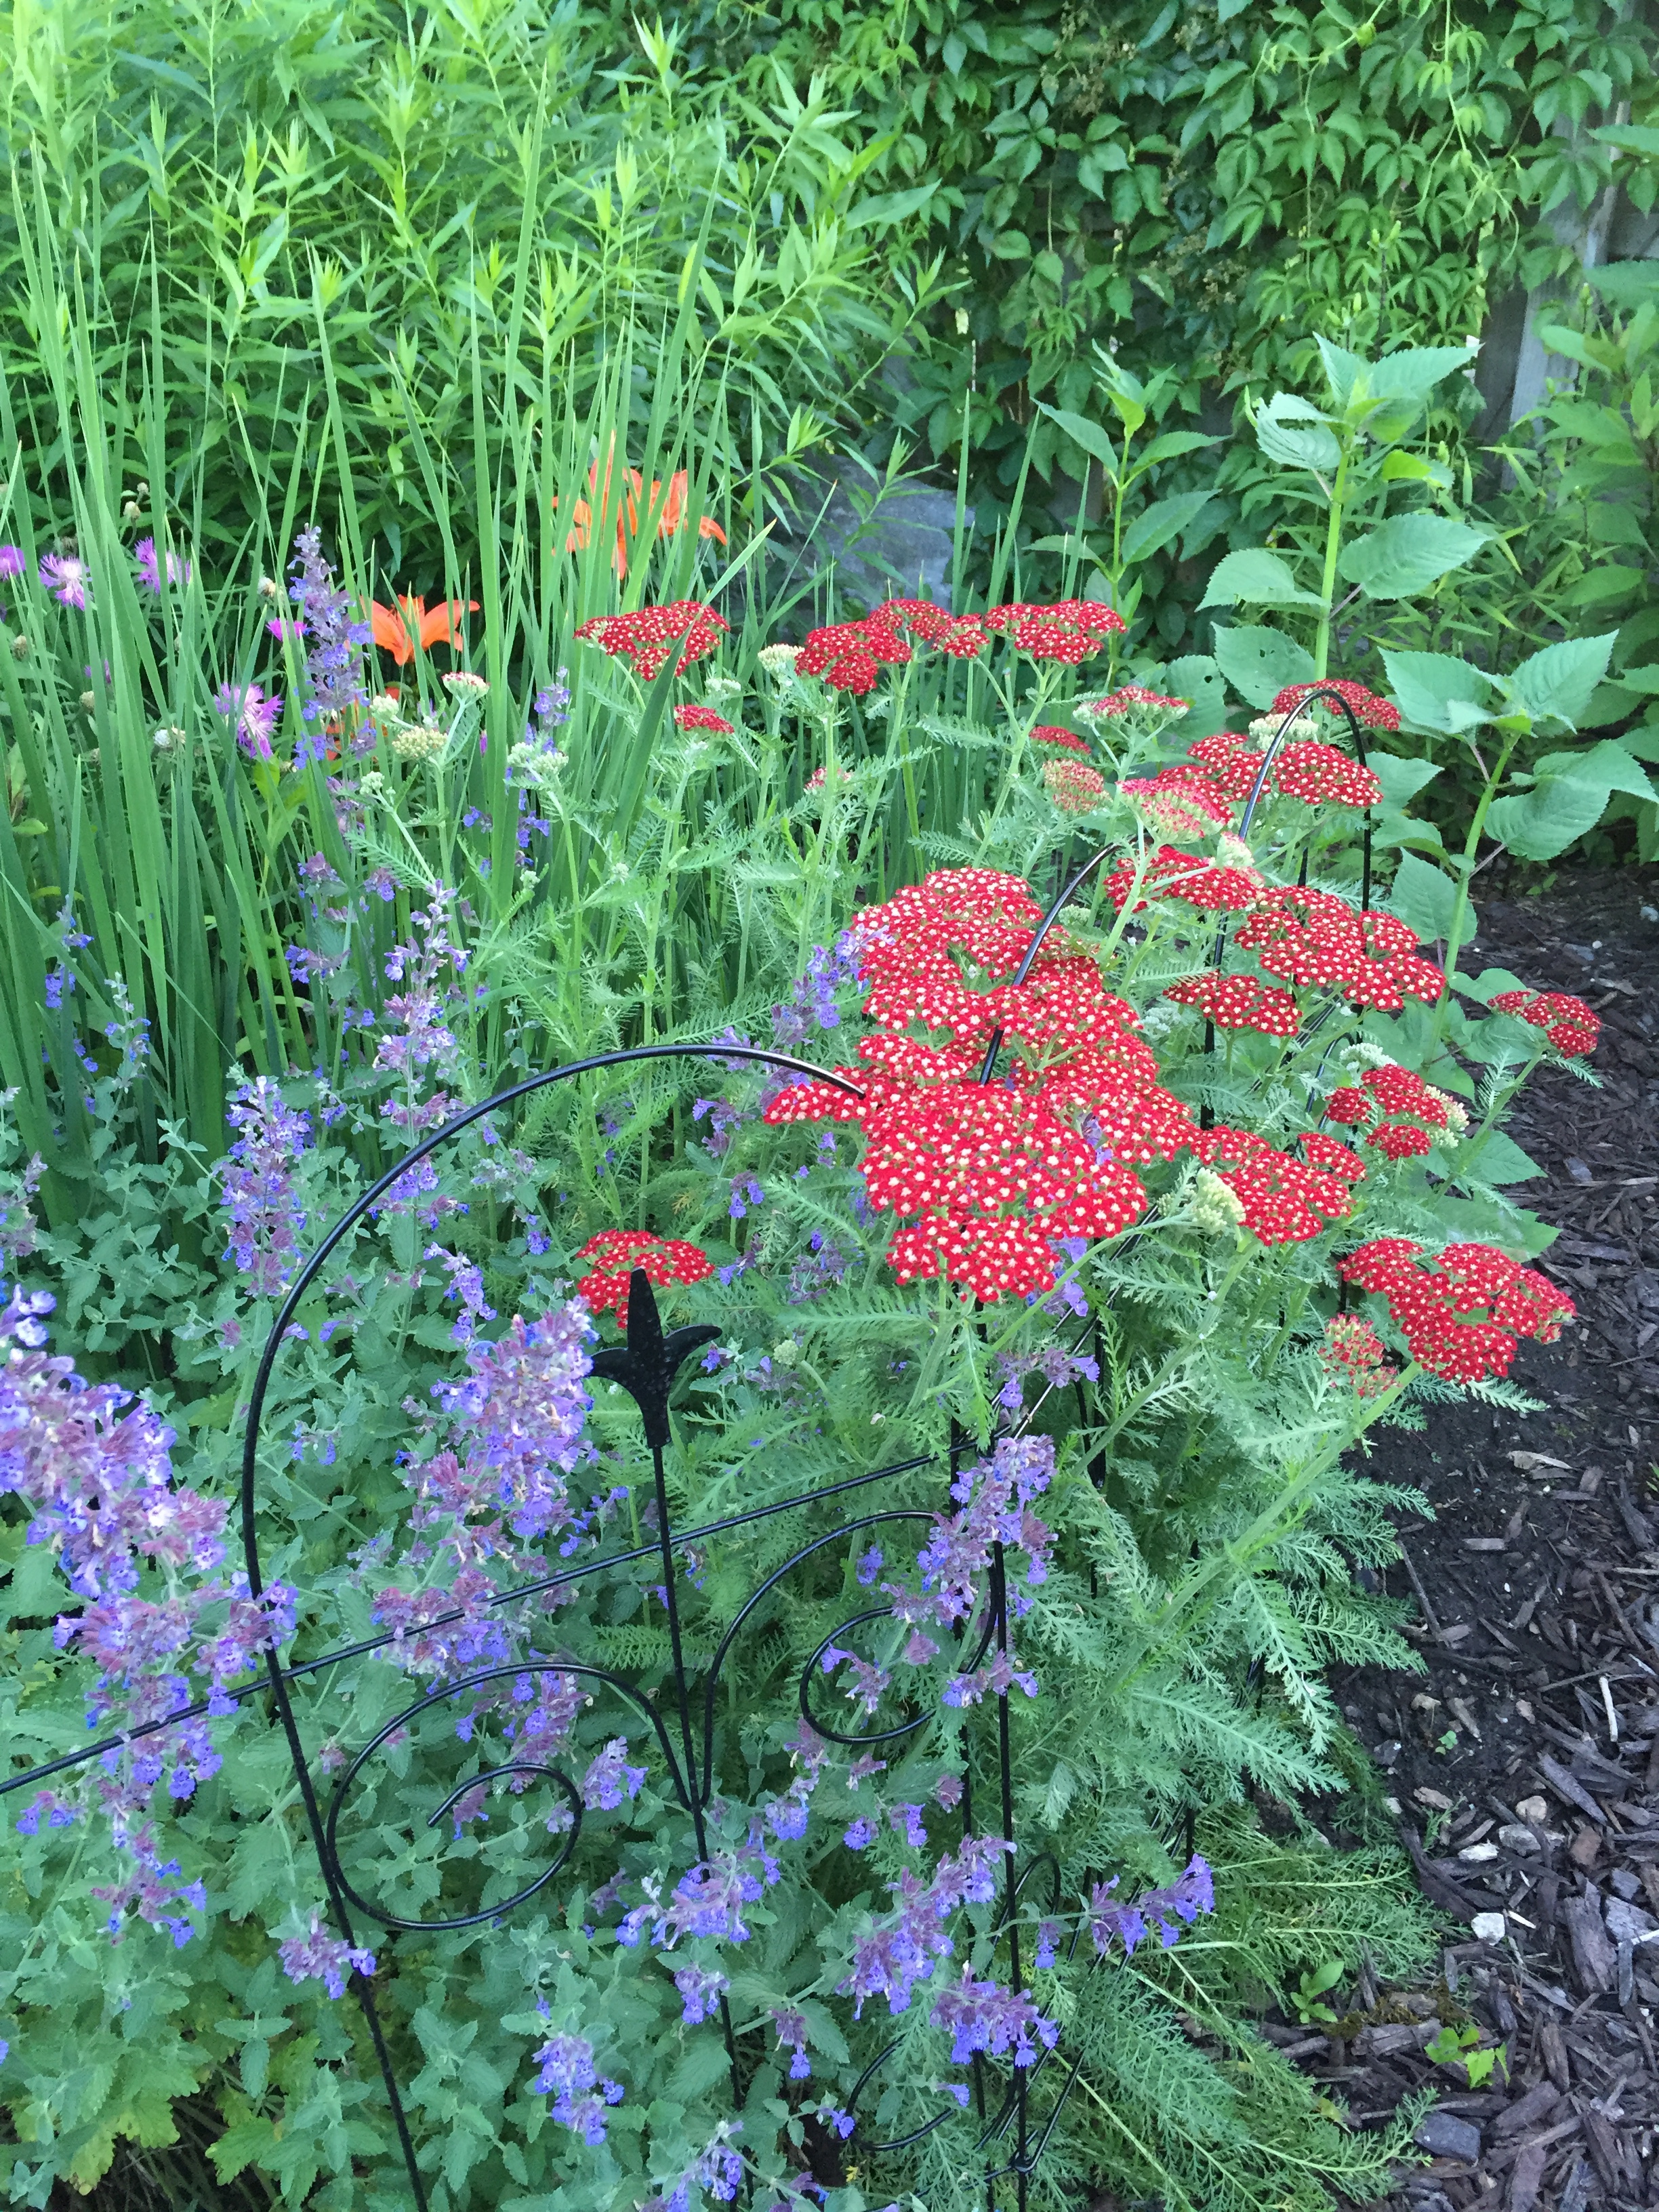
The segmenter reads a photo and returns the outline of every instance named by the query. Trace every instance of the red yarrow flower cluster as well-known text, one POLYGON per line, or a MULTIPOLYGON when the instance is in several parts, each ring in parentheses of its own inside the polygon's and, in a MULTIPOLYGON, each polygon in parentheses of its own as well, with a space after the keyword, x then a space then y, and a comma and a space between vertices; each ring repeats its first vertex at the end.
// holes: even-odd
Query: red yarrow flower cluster
POLYGON ((1391 1064, 1367 1072, 1358 1086, 1342 1086, 1330 1094, 1326 1103, 1327 1117, 1341 1125, 1358 1127, 1375 1123, 1365 1141, 1394 1160, 1424 1155, 1431 1148, 1431 1128, 1448 1129, 1452 1120, 1452 1101, 1413 1071, 1391 1064))
POLYGON ((574 1256, 577 1261, 590 1261, 594 1263, 576 1285, 577 1294, 596 1316, 614 1310, 618 1326, 625 1325, 631 1271, 640 1268, 654 1285, 695 1284, 713 1273, 713 1264, 701 1249, 684 1240, 665 1239, 653 1233, 613 1230, 599 1232, 574 1256))
POLYGON ((1037 725, 1030 732, 1030 740, 1035 744, 1065 749, 1086 757, 1091 750, 1085 739, 1068 728, 1059 726, 1037 725))
POLYGON ((1380 802, 1383 789, 1375 773, 1333 746, 1312 739, 1286 744, 1276 758, 1273 769, 1274 787, 1282 795, 1312 804, 1334 804, 1364 808, 1380 802))
POLYGON ((1043 769, 1043 785, 1053 804, 1065 813, 1078 816, 1087 814, 1101 805, 1107 788, 1104 778, 1092 767, 1077 760, 1050 761, 1043 769))
POLYGON ((1158 771, 1155 777, 1127 779, 1119 785, 1121 795, 1133 804, 1161 836, 1195 842, 1234 822, 1234 806, 1213 781, 1197 768, 1174 766, 1158 771))
POLYGON ((1468 1384, 1507 1375, 1520 1336, 1553 1342, 1576 1312, 1572 1302, 1545 1277, 1486 1244, 1455 1243, 1434 1256, 1407 1238, 1381 1238, 1363 1244, 1338 1267, 1340 1278, 1383 1297, 1413 1358, 1441 1378, 1468 1384))
POLYGON ((1182 979, 1168 988, 1164 995, 1175 1003, 1194 1007, 1218 1029, 1254 1030, 1265 1036, 1289 1038, 1296 1034, 1300 1025, 1300 1013, 1292 994, 1267 986, 1254 976, 1241 974, 1222 975, 1208 969, 1200 975, 1182 979))
POLYGON ((1222 1126, 1198 1132, 1190 1144, 1194 1154, 1212 1170, 1243 1204, 1243 1224, 1264 1244, 1304 1242, 1320 1234, 1330 1222, 1345 1218, 1352 1210, 1347 1179, 1273 1148, 1260 1135, 1222 1126))
POLYGON ((1523 989, 1496 994, 1488 1003, 1492 1011, 1509 1013, 1540 1030, 1563 1055, 1576 1056, 1587 1054, 1596 1049, 1601 1026, 1598 1017, 1583 1000, 1565 993, 1539 993, 1523 989))
POLYGON ((1236 934, 1239 949, 1255 951, 1262 968, 1299 988, 1334 988, 1356 1006, 1399 1012, 1407 995, 1431 1001, 1438 998, 1444 985, 1442 972, 1416 955, 1417 934, 1395 916, 1371 910, 1358 911, 1335 895, 1305 887, 1291 886, 1268 891, 1236 934))
POLYGON ((1328 695, 1336 693, 1345 701, 1362 726, 1393 732, 1400 728, 1401 716, 1398 708, 1355 681, 1339 679, 1296 684, 1283 688, 1273 699, 1271 712, 1280 716, 1312 701, 1334 714, 1328 695))
MULTIPOLYGON (((1247 911, 1261 900, 1267 890, 1265 880, 1253 870, 1199 859, 1168 844, 1161 845, 1140 872, 1141 878, 1134 911, 1142 911, 1153 898, 1175 898, 1204 910, 1247 911)), ((1121 908, 1135 888, 1137 869, 1134 859, 1127 857, 1118 862, 1106 879, 1105 888, 1115 905, 1121 908)))
POLYGON ((733 725, 708 706, 695 702, 678 705, 673 711, 673 719, 681 731, 703 730, 717 733, 733 734, 733 725))
POLYGON ((1222 732, 1194 740, 1188 748, 1188 758, 1199 765, 1222 795, 1232 801, 1247 800, 1255 788, 1266 756, 1246 737, 1236 732, 1222 732))
POLYGON ((1105 989, 1097 965, 1057 931, 1050 933, 1023 982, 1012 980, 1030 947, 1042 910, 1019 879, 983 869, 941 871, 854 916, 848 933, 861 979, 869 986, 864 1012, 879 1029, 860 1043, 860 1066, 838 1071, 861 1088, 861 1099, 821 1082, 783 1091, 765 1112, 771 1123, 831 1118, 859 1121, 867 1140, 862 1165, 872 1203, 908 1217, 890 1248, 900 1279, 945 1276, 988 1301, 1051 1290, 1056 1279, 1055 1240, 1116 1235, 1143 1212, 1147 1195, 1131 1164, 1173 1156, 1198 1133, 1188 1109, 1158 1085, 1158 1060, 1138 1035, 1134 1011, 1105 989), (977 1079, 988 1043, 996 1037, 1011 1054, 1011 1079, 986 1085, 977 1079))
POLYGON ((610 657, 627 659, 641 679, 650 680, 659 672, 675 645, 681 648, 675 669, 676 675, 714 649, 720 635, 730 629, 726 619, 704 603, 686 599, 612 616, 595 617, 578 626, 574 635, 581 641, 594 643, 610 657))
POLYGON ((832 688, 860 696, 873 688, 882 666, 903 665, 912 659, 910 638, 933 646, 957 658, 975 658, 987 643, 981 617, 956 616, 927 600, 893 599, 860 620, 824 626, 810 631, 794 664, 796 674, 819 678, 832 688))
POLYGON ((1076 665, 1102 648, 1108 637, 1125 633, 1126 624, 1115 611, 1097 602, 1073 599, 1049 604, 1008 603, 990 610, 982 618, 986 630, 1006 635, 1015 648, 1039 660, 1076 665))
POLYGON ((1370 1325, 1357 1316, 1337 1315, 1327 1322, 1320 1352, 1321 1364, 1332 1379, 1346 1382, 1358 1400, 1378 1396, 1398 1378, 1399 1370, 1387 1358, 1386 1349, 1370 1325))

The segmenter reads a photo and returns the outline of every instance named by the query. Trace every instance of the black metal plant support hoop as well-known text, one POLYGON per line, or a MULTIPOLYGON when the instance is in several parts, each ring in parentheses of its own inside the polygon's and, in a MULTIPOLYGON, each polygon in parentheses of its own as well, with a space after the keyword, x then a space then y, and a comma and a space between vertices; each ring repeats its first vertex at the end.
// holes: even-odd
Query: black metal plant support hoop
MULTIPOLYGON (((337 1774, 326 1807, 320 1802, 290 1692, 293 1683, 385 1650, 396 1638, 387 1631, 290 1664, 269 1650, 262 1673, 216 1695, 213 1712, 268 1692, 282 1726, 337 1934, 356 1948, 356 1915, 394 1931, 444 1932, 498 1922, 550 1884, 574 1854, 581 1828, 582 1796, 569 1776, 549 1761, 515 1756, 466 1778, 430 1814, 428 1826, 441 1820, 463 1796, 500 1780, 544 1780, 563 1796, 570 1823, 562 1850, 511 1895, 472 1913, 416 1919, 376 1905, 345 1873, 337 1844, 342 1812, 365 1766, 398 1730, 448 1700, 505 1679, 555 1673, 591 1681, 623 1699, 647 1723, 675 1799, 690 1820, 700 1857, 708 1859, 707 1813, 714 1793, 716 1696, 723 1668, 743 1629, 788 1575, 822 1550, 879 1525, 933 1522, 930 1507, 893 1504, 844 1522, 803 1545, 747 1595, 721 1636, 699 1695, 684 1650, 674 1555, 717 1535, 927 1470, 951 1469, 975 1442, 956 1436, 943 1458, 921 1455, 690 1528, 674 1528, 664 1460, 672 1441, 669 1398, 682 1363, 720 1333, 707 1324, 664 1330, 648 1279, 638 1269, 630 1275, 625 1346, 596 1353, 592 1372, 622 1387, 635 1401, 651 1457, 656 1518, 655 1539, 495 1591, 489 1607, 516 1606, 649 1559, 660 1569, 672 1653, 672 1690, 665 1709, 622 1672, 566 1659, 523 1658, 441 1680, 377 1729, 337 1774)), ((555 1084, 631 1063, 690 1058, 750 1062, 863 1095, 848 1079, 772 1049, 723 1043, 662 1043, 602 1054, 544 1072, 460 1112, 411 1148, 326 1233, 298 1273, 273 1322, 254 1374, 244 1433, 240 1487, 241 1540, 249 1593, 257 1599, 266 1587, 257 1523, 260 1432, 276 1362, 303 1298, 351 1231, 410 1170, 479 1121, 555 1084)), ((1000 2069, 978 2053, 971 2064, 988 2212, 999 2179, 1012 2179, 1018 2212, 1026 2212, 1029 2181, 1079 2072, 1082 2055, 1071 2061, 1050 2108, 1034 2118, 1031 2087, 1056 2053, 1044 2047, 1030 2067, 1000 2069)), ((429 2203, 415 2138, 371 1980, 355 1970, 349 1980, 375 2051, 416 2212, 429 2203)), ((207 1698, 0 1780, 2 1797, 210 1712, 207 1698)), ((854 1615, 822 1642, 800 1673, 799 1710, 821 1737, 838 1744, 896 1742, 927 1724, 927 1709, 879 1731, 848 1735, 812 1715, 808 1692, 815 1665, 832 1642, 889 1610, 878 1607, 854 1615)), ((1025 1887, 1046 1871, 1058 1911, 1061 1871, 1050 1853, 1041 1853, 1016 1875, 1011 1851, 994 1935, 1007 1942, 1012 1989, 1023 1989, 1018 1912, 1025 1887)), ((982 1617, 964 1632, 971 1670, 992 1647, 1008 1650, 1009 1601, 1003 1553, 994 1546, 982 1617)), ((996 1808, 1002 1840, 1016 1842, 1009 1716, 1006 1693, 996 1699, 996 1808)), ((916 2144, 957 2112, 951 2104, 904 2136, 873 2143, 857 2125, 853 2145, 866 2158, 916 2144)), ((1044 917, 1015 977, 1023 981, 1048 930, 1102 854, 1068 884, 1044 917)), ((744 2098, 743 2063, 725 1995, 719 2003, 735 2101, 744 2098)), ((864 2068, 848 2099, 856 2123, 860 2100, 899 2045, 893 2041, 864 2068)), ((971 1770, 963 1778, 963 1837, 975 1833, 971 1770)), ((980 1078, 989 1083, 1002 1037, 997 1031, 980 1078)), ((433 1630, 462 1619, 459 1607, 422 1624, 433 1630)))

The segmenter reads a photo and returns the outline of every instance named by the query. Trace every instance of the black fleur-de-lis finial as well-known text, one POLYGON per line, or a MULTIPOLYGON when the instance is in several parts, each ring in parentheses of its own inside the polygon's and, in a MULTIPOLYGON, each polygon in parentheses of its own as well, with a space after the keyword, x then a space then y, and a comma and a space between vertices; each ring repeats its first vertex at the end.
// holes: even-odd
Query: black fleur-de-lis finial
POLYGON ((688 1324, 665 1334, 652 1285, 643 1269, 635 1268, 629 1276, 625 1347, 604 1349, 593 1357, 592 1374, 622 1385, 634 1399, 641 1412, 647 1443, 654 1449, 665 1448, 671 1439, 667 1403, 675 1376, 686 1358, 720 1336, 719 1328, 710 1324, 688 1324))

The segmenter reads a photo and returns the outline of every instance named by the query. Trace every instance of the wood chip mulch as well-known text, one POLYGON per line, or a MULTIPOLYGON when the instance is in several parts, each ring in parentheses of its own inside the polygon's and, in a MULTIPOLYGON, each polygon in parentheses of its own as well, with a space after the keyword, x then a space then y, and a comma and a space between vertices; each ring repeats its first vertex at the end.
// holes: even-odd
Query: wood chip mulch
POLYGON ((1347 2015, 1322 2032, 1286 2021, 1267 2031, 1346 2104, 1352 2124, 1376 2127, 1427 2082, 1442 2093, 1416 2137, 1429 2162, 1401 2173, 1390 2212, 1567 2212, 1659 2206, 1659 871, 1627 869, 1558 879, 1543 895, 1489 897, 1471 967, 1504 966, 1531 984, 1583 996, 1603 1020, 1597 1090, 1557 1073, 1534 1084, 1510 1130, 1545 1172, 1518 1194, 1561 1232, 1540 1264, 1574 1296, 1580 1320, 1554 1347, 1523 1346, 1514 1372, 1546 1409, 1522 1418, 1474 1404, 1437 1413, 1423 1436, 1387 1436, 1372 1466, 1426 1492, 1437 1517, 1401 1525, 1404 1556, 1387 1587, 1415 1600, 1424 1674, 1352 1669, 1336 1680, 1346 1717, 1381 1769, 1422 1887, 1450 1930, 1435 1988, 1382 1991, 1367 1973, 1339 1999, 1347 2015), (1426 2052, 1445 2027, 1504 2053, 1477 2087, 1462 2064, 1426 2052))

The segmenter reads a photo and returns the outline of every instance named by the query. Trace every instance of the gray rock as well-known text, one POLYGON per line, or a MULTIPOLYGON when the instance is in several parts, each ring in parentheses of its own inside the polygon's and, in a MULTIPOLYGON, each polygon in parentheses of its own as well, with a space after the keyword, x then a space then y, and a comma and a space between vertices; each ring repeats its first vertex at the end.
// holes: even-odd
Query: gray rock
POLYGON ((1414 2142, 1434 2155, 1453 2158, 1472 2162, 1478 2159, 1482 2147, 1482 2131, 1477 2125, 1454 2114, 1436 2110, 1429 2112, 1417 2128, 1414 2142))

